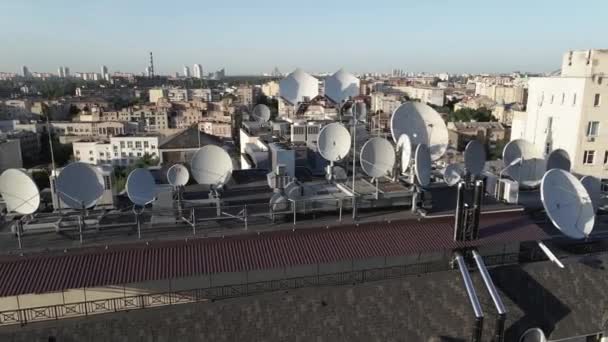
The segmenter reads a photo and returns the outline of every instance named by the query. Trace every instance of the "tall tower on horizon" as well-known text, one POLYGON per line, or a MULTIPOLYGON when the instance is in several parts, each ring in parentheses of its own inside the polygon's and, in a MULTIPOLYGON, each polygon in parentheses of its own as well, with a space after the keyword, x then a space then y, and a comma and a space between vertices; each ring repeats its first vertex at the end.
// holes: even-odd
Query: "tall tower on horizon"
POLYGON ((149 63, 149 67, 148 73, 149 77, 154 77, 154 69, 153 58, 153 54, 151 51, 149 54, 150 58, 149 63))
POLYGON ((194 64, 193 69, 193 75, 195 78, 202 79, 203 77, 203 70, 201 64, 194 64))

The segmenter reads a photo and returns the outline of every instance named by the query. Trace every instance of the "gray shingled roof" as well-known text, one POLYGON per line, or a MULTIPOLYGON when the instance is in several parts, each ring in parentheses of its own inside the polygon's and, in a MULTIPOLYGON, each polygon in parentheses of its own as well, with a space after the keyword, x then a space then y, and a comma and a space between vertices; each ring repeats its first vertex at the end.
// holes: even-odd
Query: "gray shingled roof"
MULTIPOLYGON (((197 131, 198 131, 196 127, 190 127, 182 132, 175 135, 169 138, 159 146, 160 149, 178 149, 199 148, 199 139, 197 135, 197 131)), ((222 139, 216 136, 207 134, 203 132, 200 132, 200 146, 213 145, 222 146, 222 139)))

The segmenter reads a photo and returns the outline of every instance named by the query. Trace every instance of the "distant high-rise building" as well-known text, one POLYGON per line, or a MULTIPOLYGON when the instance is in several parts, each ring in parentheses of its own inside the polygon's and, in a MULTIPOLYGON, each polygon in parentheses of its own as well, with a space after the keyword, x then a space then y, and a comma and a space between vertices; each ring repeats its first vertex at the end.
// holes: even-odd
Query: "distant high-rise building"
POLYGON ((65 72, 64 67, 59 67, 58 70, 58 76, 61 78, 65 77, 65 72))
POLYGON ((109 75, 107 66, 103 65, 101 67, 101 75, 102 79, 109 81, 109 75))
POLYGON ((23 65, 25 66, 22 66, 22 76, 25 77, 29 77, 31 75, 29 70, 27 66, 23 65))
POLYGON ((64 77, 70 77, 70 71, 69 67, 64 67, 64 77))
POLYGON ((202 79, 203 77, 203 70, 201 65, 199 64, 194 64, 193 69, 193 75, 195 78, 202 79))
POLYGON ((149 77, 154 77, 154 72, 153 55, 151 51, 149 54, 149 65, 147 69, 146 67, 146 75, 149 77))
POLYGON ((183 76, 187 78, 188 78, 192 75, 190 75, 190 70, 188 66, 184 66, 183 71, 183 76))

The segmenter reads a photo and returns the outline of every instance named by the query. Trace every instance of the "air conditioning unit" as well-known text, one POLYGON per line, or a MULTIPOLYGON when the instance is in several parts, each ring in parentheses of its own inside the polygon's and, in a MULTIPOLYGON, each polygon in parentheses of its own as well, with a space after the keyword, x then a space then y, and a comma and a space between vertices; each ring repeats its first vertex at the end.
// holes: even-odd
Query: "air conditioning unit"
POLYGON ((508 203, 513 204, 518 204, 519 183, 515 181, 507 179, 501 179, 499 183, 500 195, 500 199, 508 203))

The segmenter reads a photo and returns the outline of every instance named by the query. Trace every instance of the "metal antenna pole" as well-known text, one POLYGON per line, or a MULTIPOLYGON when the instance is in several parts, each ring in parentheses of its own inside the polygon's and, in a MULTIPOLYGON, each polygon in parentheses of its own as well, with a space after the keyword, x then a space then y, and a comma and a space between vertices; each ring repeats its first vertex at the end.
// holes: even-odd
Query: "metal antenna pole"
MULTIPOLYGON (((46 121, 46 125, 49 143, 49 147, 50 151, 52 167, 52 174, 55 178, 55 182, 56 181, 58 176, 56 172, 56 165, 54 155, 54 151, 51 132, 49 117, 48 109, 45 110, 46 121)), ((57 192, 56 190, 53 194, 54 198, 55 197, 59 212, 61 212, 61 201, 57 192)))
POLYGON ((355 188, 356 170, 356 138, 357 126, 357 122, 356 118, 353 117, 353 153, 352 176, 352 189, 353 193, 352 204, 352 217, 354 221, 356 218, 356 192, 355 188))

